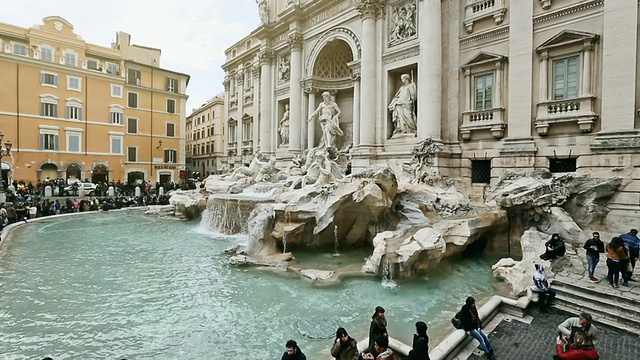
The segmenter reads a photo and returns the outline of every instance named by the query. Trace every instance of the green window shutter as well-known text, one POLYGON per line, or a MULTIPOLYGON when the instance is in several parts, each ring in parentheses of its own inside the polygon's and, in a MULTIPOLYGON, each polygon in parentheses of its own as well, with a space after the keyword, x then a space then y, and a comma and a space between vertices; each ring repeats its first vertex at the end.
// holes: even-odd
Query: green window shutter
POLYGON ((40 138, 39 144, 39 148, 40 150, 44 150, 45 148, 45 134, 39 134, 39 140, 40 138))
POLYGON ((54 140, 54 150, 59 150, 59 135, 55 135, 53 136, 54 140))
POLYGON ((83 120, 83 110, 82 108, 78 108, 77 113, 78 111, 78 117, 77 115, 78 120, 83 120))

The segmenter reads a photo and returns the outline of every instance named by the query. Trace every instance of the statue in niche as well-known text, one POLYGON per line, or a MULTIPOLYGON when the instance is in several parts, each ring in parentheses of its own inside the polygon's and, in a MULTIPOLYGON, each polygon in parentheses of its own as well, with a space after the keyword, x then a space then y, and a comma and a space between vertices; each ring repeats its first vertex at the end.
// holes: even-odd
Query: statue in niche
POLYGON ((402 134, 415 134, 417 130, 417 118, 415 110, 415 105, 417 93, 417 89, 415 84, 407 73, 401 75, 402 84, 389 104, 388 108, 392 113, 392 119, 394 127, 393 135, 402 134))
POLYGON ((285 110, 282 118, 279 122, 279 127, 278 129, 281 140, 280 145, 288 145, 289 143, 289 126, 290 120, 289 109, 289 105, 285 103, 285 110))
POLYGON ((280 56, 278 64, 278 78, 279 82, 285 82, 289 81, 290 77, 290 56, 287 54, 280 56))
POLYGON ((261 20, 261 22, 265 25, 269 23, 269 1, 267 0, 256 0, 257 5, 258 3, 259 12, 259 16, 261 20))
POLYGON ((411 0, 402 4, 399 4, 391 8, 389 27, 389 32, 388 36, 390 46, 418 36, 417 35, 417 8, 415 1, 411 0))
POLYGON ((322 149, 329 147, 337 148, 337 138, 344 135, 344 134, 339 125, 341 110, 335 101, 331 100, 331 96, 329 92, 325 92, 322 94, 323 100, 315 111, 309 117, 308 122, 312 122, 315 116, 318 116, 318 120, 320 124, 323 134, 318 147, 322 149))

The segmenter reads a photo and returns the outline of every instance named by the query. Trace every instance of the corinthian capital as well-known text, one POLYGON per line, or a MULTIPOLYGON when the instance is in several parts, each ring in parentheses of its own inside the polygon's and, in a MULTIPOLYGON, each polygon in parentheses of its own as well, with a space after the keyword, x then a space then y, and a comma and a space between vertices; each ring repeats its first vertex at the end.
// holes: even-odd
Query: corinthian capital
POLYGON ((275 57, 275 54, 273 50, 268 48, 263 48, 260 52, 258 56, 259 58, 260 65, 268 65, 272 64, 275 57))
POLYGON ((385 0, 356 0, 355 7, 359 13, 361 18, 371 17, 375 19, 379 16, 385 4, 385 0))
POLYGON ((295 32, 288 35, 288 41, 290 48, 290 50, 293 51, 301 50, 303 41, 303 36, 299 33, 295 32))

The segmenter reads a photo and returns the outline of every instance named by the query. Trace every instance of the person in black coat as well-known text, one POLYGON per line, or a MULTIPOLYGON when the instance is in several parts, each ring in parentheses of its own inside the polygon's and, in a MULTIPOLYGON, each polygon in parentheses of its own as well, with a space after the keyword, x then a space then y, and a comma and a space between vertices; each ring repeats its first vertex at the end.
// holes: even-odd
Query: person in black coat
POLYGON ((412 350, 409 352, 407 360, 430 360, 429 355, 429 350, 428 345, 429 339, 427 335, 427 324, 421 321, 417 321, 415 325, 416 329, 416 335, 414 333, 412 350))
POLYGON ((296 341, 292 340, 288 340, 290 341, 287 341, 286 346, 287 351, 283 353, 281 360, 306 360, 306 356, 303 354, 296 341))
POLYGON ((375 312, 372 316, 372 320, 370 325, 369 336, 369 348, 370 350, 374 349, 374 344, 375 340, 381 336, 388 337, 387 328, 387 321, 385 317, 385 309, 380 306, 375 307, 375 312))
POLYGON ((465 302, 460 311, 460 319, 462 327, 467 334, 475 338, 479 343, 481 349, 489 360, 495 360, 494 351, 486 333, 482 329, 481 321, 476 306, 476 300, 472 297, 468 297, 465 302))
POLYGON ((557 258, 557 257, 561 257, 565 255, 566 250, 563 238, 558 234, 554 233, 549 241, 546 242, 545 245, 546 250, 544 254, 540 255, 540 258, 544 260, 553 260, 557 258))
POLYGON ((586 255, 588 266, 588 275, 590 280, 596 282, 600 280, 594 276, 595 270, 600 258, 600 254, 605 252, 604 242, 600 238, 600 234, 597 232, 593 232, 593 237, 585 242, 583 247, 586 251, 586 255))

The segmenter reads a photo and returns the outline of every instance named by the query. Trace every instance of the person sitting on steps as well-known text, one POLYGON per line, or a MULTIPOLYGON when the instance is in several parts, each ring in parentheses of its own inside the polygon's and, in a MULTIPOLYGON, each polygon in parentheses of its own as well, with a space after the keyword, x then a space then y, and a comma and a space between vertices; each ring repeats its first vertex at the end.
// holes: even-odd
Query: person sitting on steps
POLYGON ((566 251, 564 240, 558 233, 554 233, 549 241, 544 244, 546 249, 544 254, 540 255, 541 260, 553 260, 557 258, 557 257, 561 257, 565 255, 566 251))
POLYGON ((599 360, 600 357, 598 353, 583 331, 576 331, 574 335, 573 342, 569 344, 568 340, 559 335, 556 340, 556 355, 553 356, 554 360, 599 360))
POLYGON ((578 317, 571 317, 567 319, 562 323, 558 327, 559 334, 568 339, 569 343, 573 343, 574 339, 570 339, 574 329, 575 328, 581 329, 585 334, 588 340, 592 342, 594 346, 598 344, 599 338, 598 331, 596 327, 592 324, 592 316, 586 312, 582 312, 578 317))
POLYGON ((544 267, 540 264, 534 264, 535 268, 535 273, 533 277, 533 282, 531 286, 531 291, 538 294, 538 301, 540 312, 548 312, 550 305, 551 301, 555 298, 556 294, 555 290, 550 289, 548 282, 544 273, 544 267))
POLYGON ((462 327, 466 333, 466 334, 471 336, 479 342, 480 349, 484 352, 488 360, 496 360, 493 349, 486 333, 482 330, 481 321, 476 306, 476 300, 472 297, 468 297, 465 302, 460 311, 460 320, 462 327))

